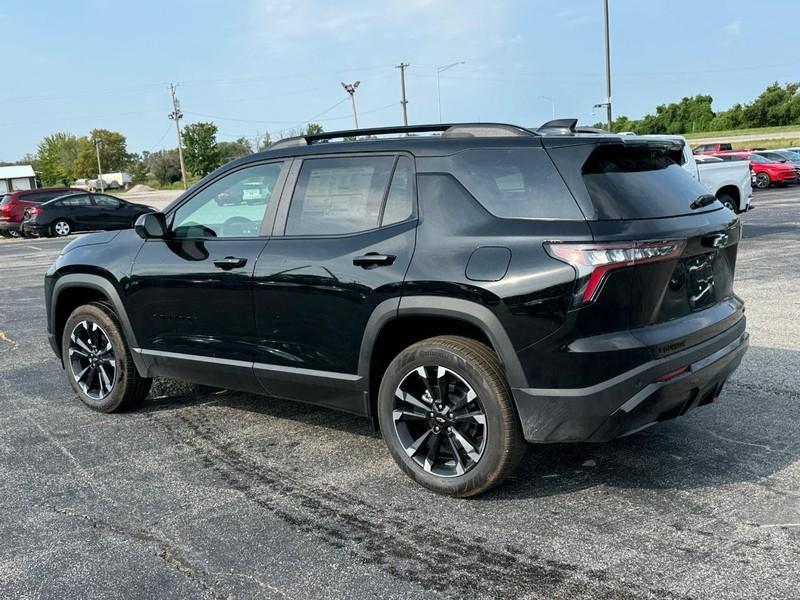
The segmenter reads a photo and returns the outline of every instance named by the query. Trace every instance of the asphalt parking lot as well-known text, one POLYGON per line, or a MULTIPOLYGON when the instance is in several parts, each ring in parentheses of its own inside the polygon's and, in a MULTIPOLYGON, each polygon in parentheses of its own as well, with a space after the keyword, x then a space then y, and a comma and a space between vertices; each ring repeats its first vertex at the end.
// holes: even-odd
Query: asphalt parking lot
POLYGON ((65 240, 15 240, 0 245, 0 597, 401 598, 463 597, 532 598, 797 598, 800 593, 800 211, 800 186, 755 193, 755 210, 743 216, 746 233, 739 250, 736 292, 746 300, 752 347, 717 403, 612 444, 531 447, 519 470, 502 487, 474 500, 456 500, 432 495, 404 478, 366 421, 324 409, 159 380, 144 409, 121 415, 100 415, 83 408, 72 393, 46 340, 42 277, 65 240))

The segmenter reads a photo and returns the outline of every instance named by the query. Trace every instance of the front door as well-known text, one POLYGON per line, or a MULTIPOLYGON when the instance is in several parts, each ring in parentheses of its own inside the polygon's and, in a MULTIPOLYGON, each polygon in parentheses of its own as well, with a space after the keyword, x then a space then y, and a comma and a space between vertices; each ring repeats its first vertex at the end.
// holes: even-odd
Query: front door
POLYGON ((270 239, 264 234, 265 220, 269 219, 273 190, 281 179, 282 161, 249 166, 224 175, 192 196, 169 214, 170 230, 166 239, 150 239, 144 243, 134 262, 127 295, 128 309, 142 352, 154 366, 154 373, 166 376, 185 376, 190 373, 193 380, 223 387, 248 390, 257 388, 251 367, 257 338, 252 298, 252 275, 258 258, 270 239), (252 187, 258 187, 260 198, 253 199, 252 187))
POLYGON ((258 338, 255 348, 255 373, 269 394, 326 405, 358 413, 363 412, 365 383, 358 375, 359 352, 365 328, 373 309, 384 300, 400 296, 401 286, 413 252, 415 235, 413 161, 407 156, 383 155, 376 156, 358 155, 303 159, 288 206, 289 190, 284 194, 273 237, 260 256, 254 273, 254 299, 258 338))

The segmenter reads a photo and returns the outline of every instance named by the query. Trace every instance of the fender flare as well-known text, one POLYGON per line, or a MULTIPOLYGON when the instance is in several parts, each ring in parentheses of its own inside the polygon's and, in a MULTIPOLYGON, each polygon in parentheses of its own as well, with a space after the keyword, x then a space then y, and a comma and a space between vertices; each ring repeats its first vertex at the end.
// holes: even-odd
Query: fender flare
POLYGON ((439 316, 464 321, 475 326, 484 333, 492 345, 505 370, 509 388, 527 387, 526 378, 517 354, 504 328, 497 317, 489 308, 472 301, 434 296, 404 296, 386 300, 377 305, 369 319, 363 335, 359 356, 358 372, 368 383, 370 375, 370 366, 375 341, 382 328, 391 320, 405 316, 439 316))
MULTIPOLYGON (((59 297, 64 290, 74 288, 88 288, 102 293, 111 304, 121 326, 123 336, 129 347, 132 359, 140 375, 146 377, 147 369, 144 359, 138 351, 139 347, 134 331, 118 291, 111 281, 99 275, 80 273, 82 274, 69 274, 61 276, 54 284, 49 310, 49 314, 52 315, 52 335, 56 334, 56 311, 59 297)), ((60 358, 60 341, 57 341, 58 353, 60 358)))

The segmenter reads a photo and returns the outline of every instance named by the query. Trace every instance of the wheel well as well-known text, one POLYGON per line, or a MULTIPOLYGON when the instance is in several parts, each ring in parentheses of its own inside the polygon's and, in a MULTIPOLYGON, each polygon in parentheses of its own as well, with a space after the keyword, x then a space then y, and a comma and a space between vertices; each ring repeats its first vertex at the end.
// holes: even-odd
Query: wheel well
POLYGON ((718 190, 716 195, 718 199, 721 196, 729 196, 738 204, 740 197, 740 192, 738 187, 733 185, 728 185, 730 186, 725 186, 718 190))
POLYGON ((61 341, 65 324, 70 314, 79 306, 93 302, 100 302, 109 303, 109 299, 100 291, 92 288, 78 287, 70 287, 61 291, 58 297, 55 309, 53 331, 60 346, 61 341))
POLYGON ((413 344, 425 339, 441 335, 456 335, 480 341, 494 349, 489 339, 480 328, 468 322, 454 318, 444 317, 411 316, 394 318, 382 328, 376 337, 372 352, 370 363, 369 394, 372 416, 377 430, 377 418, 375 409, 381 380, 390 362, 403 350, 413 344))

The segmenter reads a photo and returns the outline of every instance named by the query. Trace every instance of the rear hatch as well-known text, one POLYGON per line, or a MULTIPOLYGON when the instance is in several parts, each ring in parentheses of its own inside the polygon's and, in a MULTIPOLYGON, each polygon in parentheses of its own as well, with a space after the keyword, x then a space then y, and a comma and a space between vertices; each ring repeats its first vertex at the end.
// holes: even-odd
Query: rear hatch
POLYGON ((594 235, 592 244, 552 244, 549 253, 576 266, 578 277, 573 305, 579 332, 592 336, 627 331, 649 348, 657 358, 702 342, 738 324, 743 314, 743 304, 733 293, 733 280, 741 225, 739 219, 676 163, 682 149, 680 142, 600 137, 545 140, 545 145, 576 198, 594 235))

